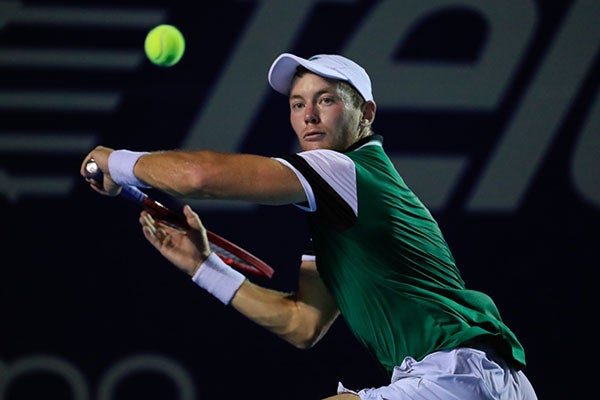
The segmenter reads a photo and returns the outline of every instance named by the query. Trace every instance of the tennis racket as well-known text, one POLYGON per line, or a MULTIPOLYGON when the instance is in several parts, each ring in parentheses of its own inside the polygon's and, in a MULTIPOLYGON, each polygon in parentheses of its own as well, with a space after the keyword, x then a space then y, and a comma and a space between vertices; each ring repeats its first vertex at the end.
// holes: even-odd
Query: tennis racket
MULTIPOLYGON (((274 272, 270 266, 260 259, 239 246, 211 231, 207 230, 207 237, 212 251, 216 254, 228 265, 238 270, 262 277, 271 278, 274 272)), ((153 217, 168 225, 178 229, 188 230, 190 228, 184 216, 173 211, 157 201, 151 198, 145 193, 136 187, 132 186, 123 186, 121 191, 120 196, 139 205, 153 217)), ((86 171, 91 179, 101 179, 102 175, 96 163, 91 159, 86 165, 86 171)))

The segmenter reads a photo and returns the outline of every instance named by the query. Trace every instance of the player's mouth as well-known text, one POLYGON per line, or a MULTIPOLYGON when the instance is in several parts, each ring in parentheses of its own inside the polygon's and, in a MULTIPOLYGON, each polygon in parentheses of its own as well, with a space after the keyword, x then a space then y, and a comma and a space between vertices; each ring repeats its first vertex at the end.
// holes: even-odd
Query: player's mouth
POLYGON ((321 140, 325 135, 325 133, 321 131, 312 131, 304 133, 303 138, 306 141, 314 141, 321 140))

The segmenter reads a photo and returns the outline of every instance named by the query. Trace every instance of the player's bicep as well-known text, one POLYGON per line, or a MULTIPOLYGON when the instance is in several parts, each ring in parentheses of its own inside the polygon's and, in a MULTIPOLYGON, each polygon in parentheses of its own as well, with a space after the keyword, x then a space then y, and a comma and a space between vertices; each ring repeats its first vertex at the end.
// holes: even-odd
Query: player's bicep
POLYGON ((298 203, 306 201, 306 195, 305 190, 298 176, 290 168, 274 159, 265 157, 246 155, 241 155, 235 159, 239 162, 230 179, 237 183, 234 185, 229 185, 227 189, 231 191, 227 197, 237 198, 262 204, 278 205, 298 203))
POLYGON ((302 177, 297 174, 294 170, 274 159, 270 159, 268 170, 264 172, 263 176, 266 176, 264 184, 267 188, 264 192, 271 193, 270 197, 263 199, 263 203, 276 205, 279 204, 290 204, 307 202, 307 195, 305 189, 305 185, 302 181, 302 177))

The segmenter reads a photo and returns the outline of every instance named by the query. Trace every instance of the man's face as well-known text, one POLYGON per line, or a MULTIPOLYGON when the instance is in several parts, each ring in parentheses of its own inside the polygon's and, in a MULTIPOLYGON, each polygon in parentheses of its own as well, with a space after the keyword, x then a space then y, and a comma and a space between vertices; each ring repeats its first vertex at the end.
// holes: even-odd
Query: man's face
POLYGON ((294 81, 289 99, 290 107, 290 118, 291 124, 298 138, 302 150, 327 149, 339 151, 344 151, 358 139, 359 129, 359 123, 361 115, 360 110, 353 109, 350 105, 346 105, 338 90, 338 86, 335 81, 329 80, 312 73, 306 73, 294 81))

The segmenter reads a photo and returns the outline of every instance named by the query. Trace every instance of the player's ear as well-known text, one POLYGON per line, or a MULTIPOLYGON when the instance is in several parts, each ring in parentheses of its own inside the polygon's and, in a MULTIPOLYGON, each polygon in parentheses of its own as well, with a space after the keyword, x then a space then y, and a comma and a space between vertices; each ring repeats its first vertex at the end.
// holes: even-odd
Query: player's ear
POLYGON ((363 125, 368 125, 372 124, 375 118, 376 110, 376 105, 374 101, 367 101, 362 104, 361 108, 362 110, 362 114, 361 121, 363 125))

